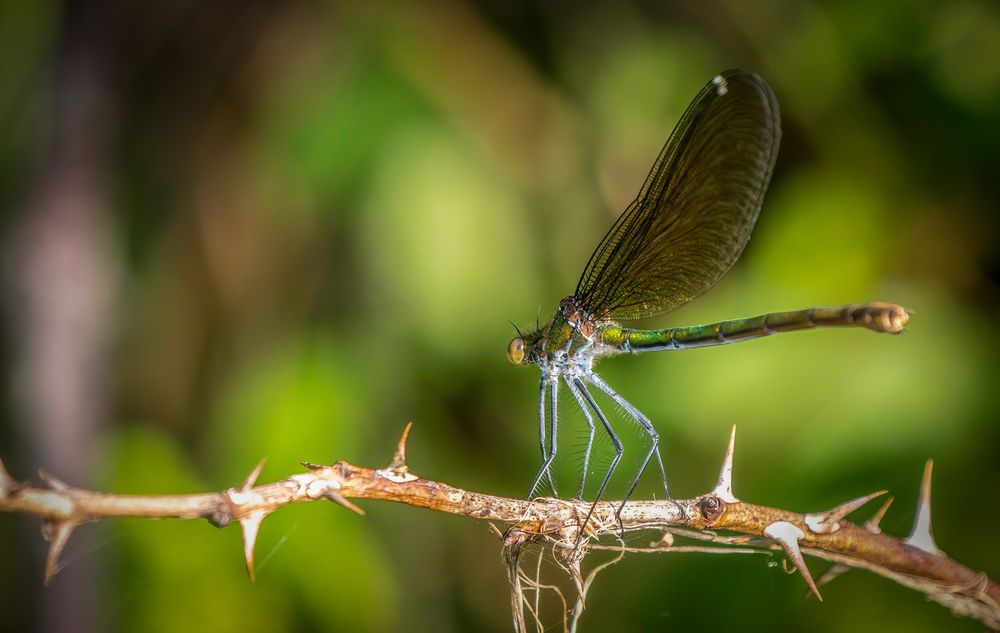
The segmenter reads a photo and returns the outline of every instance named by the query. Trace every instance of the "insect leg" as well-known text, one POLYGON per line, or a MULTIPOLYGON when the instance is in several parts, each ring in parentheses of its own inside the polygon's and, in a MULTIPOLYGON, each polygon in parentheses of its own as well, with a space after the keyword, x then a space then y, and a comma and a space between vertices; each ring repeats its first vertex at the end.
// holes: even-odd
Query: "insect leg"
POLYGON ((663 464, 659 449, 659 435, 653 427, 648 418, 635 407, 616 392, 595 373, 591 372, 586 376, 590 381, 609 396, 627 412, 633 419, 637 421, 649 437, 651 441, 651 445, 644 459, 638 472, 632 481, 618 511, 619 514, 636 487, 652 456, 656 455, 662 482, 667 499, 672 499, 670 494, 663 464))
POLYGON ((543 371, 539 389, 539 429, 540 445, 543 458, 543 463, 531 486, 528 497, 529 499, 536 496, 537 489, 543 477, 546 477, 554 497, 558 495, 551 472, 550 467, 555 457, 557 446, 556 438, 557 420, 557 404, 558 382, 559 376, 557 372, 550 373, 543 371), (546 400, 547 390, 550 396, 551 407, 549 421, 549 449, 546 448, 546 439, 545 418, 546 400))
POLYGON ((599 487, 593 503, 581 527, 577 542, 584 533, 585 529, 619 462, 624 450, 621 442, 607 418, 582 381, 574 377, 573 382, 574 394, 580 393, 601 422, 604 428, 610 437, 616 451, 615 455, 599 487))
POLYGON ((585 486, 589 470, 590 460, 595 434, 595 426, 589 406, 583 398, 573 382, 567 376, 563 376, 568 388, 577 401, 582 411, 589 429, 589 434, 584 457, 583 470, 577 496, 582 499, 584 494, 585 486))

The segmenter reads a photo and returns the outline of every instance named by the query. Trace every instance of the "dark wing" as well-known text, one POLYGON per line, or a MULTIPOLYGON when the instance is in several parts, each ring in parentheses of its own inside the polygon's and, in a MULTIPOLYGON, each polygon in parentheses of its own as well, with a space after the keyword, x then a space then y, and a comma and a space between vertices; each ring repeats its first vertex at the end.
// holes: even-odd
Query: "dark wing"
POLYGON ((728 70, 710 81, 692 102, 667 141, 639 193, 603 239, 586 266, 575 293, 577 304, 593 317, 625 320, 643 318, 672 310, 711 289, 736 261, 749 240, 771 177, 780 141, 780 111, 774 94, 764 79, 748 70, 728 70))

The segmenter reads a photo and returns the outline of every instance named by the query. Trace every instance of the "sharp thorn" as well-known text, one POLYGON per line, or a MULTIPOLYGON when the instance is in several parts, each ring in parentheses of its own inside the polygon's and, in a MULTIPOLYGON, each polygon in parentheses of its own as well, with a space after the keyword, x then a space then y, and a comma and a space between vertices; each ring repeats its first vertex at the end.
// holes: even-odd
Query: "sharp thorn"
POLYGON ((70 486, 45 470, 39 469, 38 473, 41 479, 54 490, 59 491, 65 491, 70 489, 70 486))
POLYGON ((727 503, 738 503, 741 501, 734 496, 732 488, 732 480, 733 462, 735 446, 735 439, 736 427, 735 424, 732 428, 727 449, 720 472, 717 484, 712 493, 727 503))
POLYGON ((931 521, 931 486, 933 466, 933 459, 928 459, 925 465, 920 490, 914 526, 912 531, 906 542, 910 545, 931 554, 938 554, 942 552, 934 543, 931 521))
POLYGON ((247 572, 251 581, 255 582, 254 555, 255 545, 261 524, 267 514, 265 510, 255 510, 240 520, 247 572))
POLYGON ((327 494, 327 496, 330 500, 359 515, 364 516, 365 514, 364 510, 354 504, 339 493, 331 490, 327 494))
MULTIPOLYGON (((839 563, 835 563, 826 569, 816 580, 817 587, 824 586, 851 569, 849 566, 839 563)), ((807 594, 807 598, 811 594, 807 594)))
POLYGON ((244 481, 240 491, 244 492, 249 492, 253 487, 261 473, 265 465, 267 460, 266 458, 262 458, 244 481))
POLYGON ((406 469, 406 445, 410 431, 413 424, 411 420, 406 425, 401 435, 394 453, 392 461, 389 467, 390 470, 406 469))
POLYGON ((872 533, 877 534, 881 534, 880 523, 884 517, 894 500, 894 497, 888 497, 878 511, 869 519, 864 524, 865 529, 872 533))
POLYGON ((853 499, 824 512, 805 514, 805 523, 812 532, 818 534, 826 534, 835 532, 840 529, 839 522, 848 515, 879 496, 884 495, 887 491, 883 490, 853 499))
POLYGON ((78 524, 70 521, 64 520, 59 522, 49 521, 43 526, 43 535, 50 543, 46 562, 44 583, 49 586, 54 576, 59 570, 59 559, 71 535, 78 524))
POLYGON ((804 538, 805 535, 800 528, 791 523, 784 521, 778 521, 771 524, 764 529, 764 534, 777 542, 783 549, 795 567, 802 576, 812 593, 822 602, 822 597, 806 565, 798 544, 799 539, 804 538))
POLYGON ((325 466, 307 461, 301 461, 300 464, 309 470, 313 471, 322 469, 325 466))

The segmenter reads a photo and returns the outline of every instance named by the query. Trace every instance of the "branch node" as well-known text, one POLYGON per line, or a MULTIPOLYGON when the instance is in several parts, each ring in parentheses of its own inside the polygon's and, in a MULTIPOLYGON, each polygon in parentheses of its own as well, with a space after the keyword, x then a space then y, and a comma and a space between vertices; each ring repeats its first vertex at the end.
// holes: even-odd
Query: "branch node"
POLYGON ((48 586, 59 569, 59 559, 73 531, 78 526, 77 522, 66 520, 56 521, 48 520, 43 523, 42 532, 43 536, 50 544, 46 564, 44 582, 48 586))
POLYGON ((929 458, 925 464, 920 490, 914 526, 909 537, 904 541, 910 545, 931 554, 940 554, 944 553, 936 546, 933 537, 931 519, 931 486, 933 466, 933 460, 929 458))
POLYGON ((251 581, 255 582, 254 557, 254 550, 260 527, 262 522, 267 515, 267 511, 263 510, 255 510, 239 520, 242 532, 243 543, 245 560, 248 574, 251 581))
MULTIPOLYGON (((244 514, 240 507, 251 503, 256 500, 253 487, 261 473, 266 462, 266 458, 259 462, 238 487, 229 488, 222 496, 222 500, 216 504, 211 513, 206 518, 217 527, 225 527, 235 517, 243 516, 239 520, 244 527, 244 536, 246 536, 246 528, 243 520, 248 517, 252 517, 259 511, 255 510, 244 514)), ((251 570, 251 579, 253 574, 251 570)))
POLYGON ((728 504, 715 494, 708 494, 700 499, 696 505, 701 514, 703 519, 712 525, 721 518, 727 508, 728 504))
POLYGON ((54 490, 59 491, 66 491, 72 488, 67 484, 50 473, 42 469, 39 469, 38 474, 43 481, 54 490))
POLYGON ((764 530, 764 534, 774 540, 780 545, 796 568, 800 573, 807 584, 811 592, 822 602, 822 597, 806 565, 798 544, 799 540, 805 537, 805 533, 792 523, 785 521, 777 521, 767 526, 764 530))
POLYGON ((207 520, 214 526, 218 528, 224 528, 229 524, 233 516, 233 508, 229 499, 224 497, 215 504, 210 513, 204 515, 207 520))
POLYGON ((736 428, 735 424, 732 428, 728 445, 716 487, 712 493, 727 503, 738 503, 741 501, 734 496, 732 489, 732 476, 736 428))
POLYGON ((848 515, 879 496, 886 494, 887 490, 881 490, 846 502, 824 512, 806 514, 804 520, 811 532, 818 534, 827 534, 835 532, 840 529, 840 521, 848 515))
POLYGON ((881 534, 880 523, 884 517, 895 498, 890 496, 885 501, 878 511, 869 519, 864 524, 864 528, 874 534, 881 534))

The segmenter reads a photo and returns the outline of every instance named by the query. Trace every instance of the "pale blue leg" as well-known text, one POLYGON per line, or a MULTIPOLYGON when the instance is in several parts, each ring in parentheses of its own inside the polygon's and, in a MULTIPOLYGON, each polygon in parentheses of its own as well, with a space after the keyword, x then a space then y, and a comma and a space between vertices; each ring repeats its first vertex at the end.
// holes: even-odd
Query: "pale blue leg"
POLYGON ((652 444, 647 452, 640 468, 630 485, 619 509, 619 514, 636 487, 641 476, 645 470, 653 454, 656 455, 662 482, 667 500, 671 498, 661 456, 659 450, 659 437, 648 418, 616 392, 595 373, 591 372, 585 377, 609 396, 627 412, 633 419, 637 421, 649 437, 652 444))
POLYGON ((577 497, 582 499, 584 494, 586 481, 589 471, 590 460, 595 434, 595 425, 588 405, 583 398, 578 390, 570 379, 564 376, 567 386, 577 401, 582 411, 589 429, 589 433, 584 458, 583 469, 577 497))
POLYGON ((551 488, 553 496, 559 496, 551 472, 550 467, 556 455, 557 445, 557 426, 558 420, 557 405, 558 383, 559 375, 555 374, 551 376, 543 372, 539 390, 539 431, 540 443, 543 459, 543 463, 531 486, 528 497, 529 499, 536 496, 537 489, 543 477, 546 477, 551 488), (549 424, 549 449, 546 450, 545 416, 546 394, 548 388, 551 404, 549 424))
POLYGON ((574 393, 577 395, 581 394, 601 422, 615 447, 616 453, 599 487, 594 501, 582 525, 577 538, 577 544, 582 536, 596 506, 603 494, 623 454, 623 446, 621 442, 607 418, 587 389, 585 384, 578 378, 573 378, 574 393))

